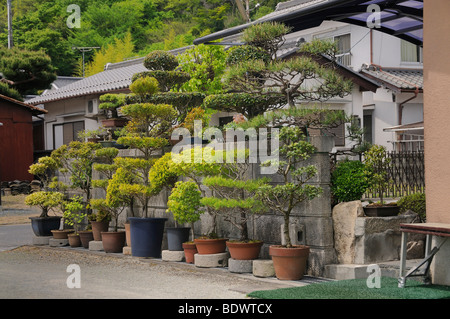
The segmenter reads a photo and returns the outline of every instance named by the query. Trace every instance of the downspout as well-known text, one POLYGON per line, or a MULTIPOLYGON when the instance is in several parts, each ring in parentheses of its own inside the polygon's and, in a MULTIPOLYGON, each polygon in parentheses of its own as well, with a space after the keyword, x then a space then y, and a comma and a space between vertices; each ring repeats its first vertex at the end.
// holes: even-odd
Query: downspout
MULTIPOLYGON (((398 115, 398 125, 402 125, 402 121, 403 111, 404 105, 408 102, 418 97, 419 89, 416 85, 416 88, 414 92, 414 96, 406 100, 399 104, 398 115)), ((404 138, 403 137, 400 133, 398 136, 398 141, 400 141, 404 138)), ((400 149, 399 150, 400 152, 400 149)))

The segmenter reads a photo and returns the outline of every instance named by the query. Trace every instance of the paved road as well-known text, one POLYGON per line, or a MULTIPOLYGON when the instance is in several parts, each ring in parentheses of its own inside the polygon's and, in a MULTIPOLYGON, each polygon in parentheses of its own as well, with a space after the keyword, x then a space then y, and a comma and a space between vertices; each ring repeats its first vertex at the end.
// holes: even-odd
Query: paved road
POLYGON ((88 299, 139 299, 143 298, 160 299, 239 299, 246 298, 246 294, 254 290, 271 289, 304 285, 308 281, 294 282, 281 282, 274 278, 257 278, 251 275, 232 274, 227 269, 215 268, 199 268, 187 263, 165 262, 159 259, 139 258, 121 254, 109 254, 87 250, 83 248, 36 246, 28 245, 14 248, 23 244, 29 244, 32 240, 32 233, 29 225, 0 226, 0 276, 0 298, 5 299, 13 298, 73 299, 83 298, 88 299), (67 268, 71 265, 77 265, 79 272, 67 268), (80 282, 80 287, 69 288, 80 282))

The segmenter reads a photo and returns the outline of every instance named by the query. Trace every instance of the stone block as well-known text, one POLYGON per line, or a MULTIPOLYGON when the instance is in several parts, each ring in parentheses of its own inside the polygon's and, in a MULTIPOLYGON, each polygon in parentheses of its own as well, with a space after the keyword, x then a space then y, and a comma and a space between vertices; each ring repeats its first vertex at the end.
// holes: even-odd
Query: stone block
POLYGON ((68 246, 69 244, 68 239, 57 239, 51 238, 49 241, 49 246, 52 247, 59 247, 68 246))
POLYGON ((123 254, 126 255, 132 255, 131 251, 131 247, 130 246, 127 246, 123 247, 123 254))
POLYGON ((185 256, 184 251, 178 251, 162 250, 162 260, 165 261, 170 261, 181 262, 185 260, 185 256))
POLYGON ((275 272, 273 264, 273 261, 270 259, 258 259, 253 261, 252 266, 252 272, 254 276, 259 277, 273 277, 275 276, 275 272))
POLYGON ((54 237, 51 236, 34 236, 32 241, 33 245, 49 245, 49 241, 54 237))
POLYGON ((102 241, 90 241, 89 244, 89 250, 94 251, 102 251, 104 250, 102 241))
POLYGON ((233 273, 252 273, 253 269, 253 260, 237 260, 229 257, 228 262, 228 270, 233 273))
POLYGON ((205 268, 227 267, 228 265, 229 253, 227 252, 223 252, 225 253, 211 254, 195 254, 194 257, 194 263, 196 267, 205 268))

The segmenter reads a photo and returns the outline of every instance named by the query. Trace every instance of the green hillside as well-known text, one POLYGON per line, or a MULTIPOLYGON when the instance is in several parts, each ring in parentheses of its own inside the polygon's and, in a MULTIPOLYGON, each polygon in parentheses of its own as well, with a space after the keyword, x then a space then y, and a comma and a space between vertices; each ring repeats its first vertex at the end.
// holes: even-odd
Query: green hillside
MULTIPOLYGON (((126 58, 142 56, 155 49, 168 50, 188 45, 197 37, 244 23, 234 0, 112 0, 12 0, 13 16, 13 36, 14 46, 31 50, 44 50, 50 57, 58 75, 81 75, 81 53, 72 47, 98 47, 103 48, 86 54, 87 64, 87 75, 95 73, 102 69, 104 61, 114 59, 120 61, 126 58), (67 8, 71 3, 80 7, 80 28, 69 28, 67 22, 74 11, 67 8), (94 52, 102 56, 97 58, 97 67, 92 62, 94 52)), ((253 19, 273 11, 279 1, 271 0, 250 1, 251 14, 253 19), (257 1, 261 4, 255 8, 257 1)), ((7 47, 7 19, 6 0, 0 1, 0 47, 7 47)))

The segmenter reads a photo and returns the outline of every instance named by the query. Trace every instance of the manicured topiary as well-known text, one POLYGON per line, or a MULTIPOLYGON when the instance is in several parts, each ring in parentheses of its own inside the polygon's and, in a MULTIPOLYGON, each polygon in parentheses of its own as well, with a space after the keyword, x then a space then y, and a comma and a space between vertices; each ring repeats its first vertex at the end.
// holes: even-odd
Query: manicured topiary
POLYGON ((172 71, 176 69, 178 65, 178 61, 176 57, 172 54, 166 51, 160 50, 156 50, 151 52, 145 57, 144 61, 144 65, 147 69, 152 70, 172 71))
POLYGON ((424 221, 426 220, 426 201, 425 194, 423 193, 416 193, 414 194, 408 195, 401 198, 397 203, 397 204, 400 208, 400 213, 406 212, 406 211, 410 210, 418 214, 421 220, 424 221))

